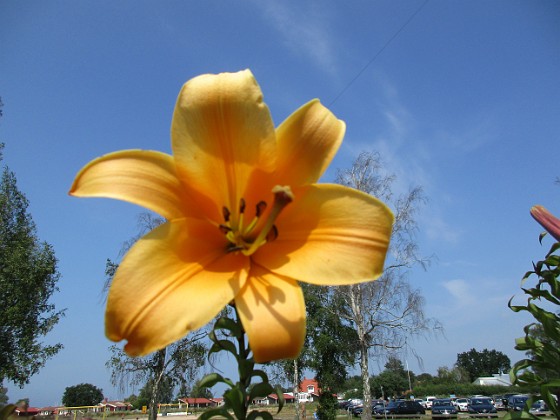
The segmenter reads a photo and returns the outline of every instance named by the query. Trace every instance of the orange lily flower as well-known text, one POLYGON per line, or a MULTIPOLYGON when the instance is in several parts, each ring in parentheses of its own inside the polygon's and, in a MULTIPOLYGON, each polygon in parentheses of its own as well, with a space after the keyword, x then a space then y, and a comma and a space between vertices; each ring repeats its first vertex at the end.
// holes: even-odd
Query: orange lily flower
POLYGON ((536 205, 531 208, 530 212, 534 219, 550 234, 558 241, 560 241, 560 220, 553 215, 544 207, 539 205, 536 205))
POLYGON ((128 340, 125 350, 129 355, 144 355, 164 347, 208 323, 230 302, 235 302, 256 362, 297 357, 305 337, 305 303, 298 281, 324 285, 352 284, 377 278, 382 271, 392 229, 393 215, 385 205, 374 197, 344 186, 316 183, 331 161, 342 141, 346 125, 316 100, 306 103, 275 129, 260 88, 249 70, 238 73, 200 76, 188 81, 180 92, 173 117, 171 131, 173 156, 155 151, 131 150, 116 152, 93 160, 78 173, 70 190, 71 195, 81 197, 108 197, 135 203, 163 216, 168 221, 139 240, 124 257, 113 279, 108 298, 105 324, 107 337, 113 341, 128 340))

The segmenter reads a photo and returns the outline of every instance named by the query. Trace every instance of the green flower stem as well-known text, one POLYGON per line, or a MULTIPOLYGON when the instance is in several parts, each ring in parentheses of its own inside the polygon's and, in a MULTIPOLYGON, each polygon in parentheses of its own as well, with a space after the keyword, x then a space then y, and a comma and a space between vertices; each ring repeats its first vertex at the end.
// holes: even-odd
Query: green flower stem
POLYGON ((279 398, 279 412, 284 405, 282 389, 275 389, 270 385, 267 375, 263 370, 255 369, 255 364, 248 341, 236 307, 232 304, 235 315, 235 320, 225 316, 218 319, 209 335, 210 339, 213 343, 209 351, 209 356, 214 353, 227 352, 233 355, 237 362, 239 379, 236 383, 216 373, 209 374, 201 380, 200 387, 211 387, 218 383, 224 383, 229 387, 224 394, 224 405, 220 407, 214 407, 204 412, 200 418, 204 420, 217 416, 224 417, 228 419, 251 420, 258 418, 269 420, 273 418, 269 412, 255 410, 249 412, 250 405, 255 398, 265 397, 275 391, 279 398), (253 378, 261 379, 253 384, 253 378), (222 331, 218 336, 217 331, 222 331))

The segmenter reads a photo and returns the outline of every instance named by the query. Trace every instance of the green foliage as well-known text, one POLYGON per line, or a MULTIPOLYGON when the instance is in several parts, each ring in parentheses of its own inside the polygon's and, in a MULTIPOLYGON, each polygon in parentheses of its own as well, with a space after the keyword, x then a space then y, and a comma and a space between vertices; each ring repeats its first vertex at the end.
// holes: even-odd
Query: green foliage
POLYGON ((433 383, 435 378, 430 374, 428 373, 422 373, 418 375, 415 375, 415 380, 413 381, 414 387, 415 388, 419 385, 424 385, 433 383))
POLYGON ((337 393, 343 390, 343 385, 347 377, 349 367, 354 365, 358 347, 357 333, 353 326, 346 322, 336 309, 342 307, 341 297, 333 288, 306 284, 302 286, 306 302, 307 318, 307 344, 308 366, 315 371, 317 381, 322 391, 318 411, 320 419, 330 419, 336 417, 336 400, 332 403, 332 393, 337 393))
MULTIPOLYGON (((544 260, 533 264, 533 270, 527 272, 522 280, 522 284, 536 276, 537 281, 535 287, 522 289, 527 296, 527 305, 516 306, 509 302, 509 307, 515 312, 525 311, 532 315, 535 321, 524 328, 525 336, 516 340, 516 349, 527 353, 529 357, 518 362, 514 366, 510 374, 514 384, 539 387, 537 397, 543 399, 556 417, 560 419, 560 409, 553 395, 560 397, 560 314, 548 310, 537 303, 544 303, 549 307, 558 309, 560 305, 560 256, 558 252, 560 248, 560 241, 552 245, 544 260)), ((529 413, 524 413, 529 417, 529 413)))
MULTIPOLYGON (((58 290, 56 286, 60 276, 57 267, 57 261, 52 246, 38 239, 35 225, 27 209, 29 204, 24 194, 18 190, 15 174, 5 167, 0 178, 0 303, 0 379, 0 385, 5 378, 21 386, 29 382, 30 378, 42 368, 48 359, 57 354, 62 348, 62 344, 44 345, 41 340, 56 324, 63 315, 64 311, 56 311, 54 304, 49 302, 52 294, 58 290)), ((0 156, 4 145, 0 144, 0 156)))
POLYGON ((450 369, 446 367, 439 367, 437 373, 437 377, 436 379, 438 383, 442 383, 453 384, 459 383, 470 382, 470 378, 468 373, 462 368, 456 366, 450 369))
POLYGON ((99 404, 103 399, 103 394, 102 390, 91 384, 85 383, 74 385, 66 388, 62 398, 62 403, 67 407, 93 406, 99 404))
MULTIPOLYGON (((370 386, 372 395, 377 398, 388 397, 401 397, 409 388, 408 373, 405 369, 403 363, 397 358, 393 356, 389 356, 385 365, 385 370, 378 375, 370 377, 370 386)), ((410 373, 412 382, 414 377, 414 373, 410 373)))
POLYGON ((342 306, 339 295, 334 293, 334 289, 324 286, 318 286, 307 284, 302 284, 306 303, 307 315, 307 329, 308 339, 307 343, 308 367, 316 371, 316 378, 321 389, 328 390, 335 393, 341 391, 348 374, 348 368, 354 365, 357 352, 357 334, 353 327, 342 318, 336 310, 342 306))
POLYGON ((267 375, 262 369, 255 369, 255 362, 250 349, 247 344, 244 330, 235 306, 234 307, 236 318, 232 319, 225 315, 217 319, 212 330, 208 335, 213 344, 208 353, 209 358, 215 353, 226 352, 233 356, 237 362, 239 380, 234 383, 230 378, 226 378, 216 372, 206 375, 199 383, 200 388, 210 388, 219 383, 225 384, 228 388, 223 395, 224 405, 206 410, 199 418, 205 420, 215 417, 224 417, 228 419, 249 420, 260 418, 267 420, 273 420, 272 414, 267 411, 254 410, 249 412, 249 406, 254 399, 265 397, 273 392, 279 396, 279 404, 278 413, 282 410, 284 403, 282 389, 274 389, 270 383, 267 375))
POLYGON ((189 397, 194 398, 212 398, 213 396, 211 391, 210 388, 201 386, 199 381, 197 381, 190 392, 188 394, 189 397))
POLYGON ((336 397, 331 393, 327 392, 323 392, 319 398, 319 404, 317 408, 317 414, 319 419, 324 420, 335 420, 337 416, 337 412, 338 406, 336 397))
POLYGON ((7 393, 7 388, 3 387, 1 383, 0 384, 0 407, 1 407, 7 404, 9 400, 7 393))
POLYGON ((481 351, 478 351, 473 348, 471 350, 457 355, 457 359, 456 366, 468 373, 470 382, 474 381, 477 377, 486 376, 490 376, 496 373, 507 372, 511 367, 511 361, 505 354, 499 351, 485 349, 481 351))
POLYGON ((371 392, 376 398, 387 397, 400 397, 409 389, 406 373, 402 374, 395 371, 385 370, 376 376, 372 376, 370 380, 371 392))
POLYGON ((10 418, 16 418, 15 414, 14 412, 17 407, 13 404, 9 404, 4 406, 0 405, 0 420, 6 420, 10 418))
POLYGON ((453 384, 445 383, 429 383, 427 384, 419 384, 414 386, 414 397, 420 397, 427 396, 448 397, 452 394, 463 397, 468 397, 474 395, 485 395, 489 396, 496 395, 502 395, 508 393, 518 394, 531 392, 534 388, 511 386, 511 387, 495 385, 488 386, 486 385, 478 385, 470 383, 457 383, 453 384))
POLYGON ((139 402, 139 399, 137 395, 133 393, 129 397, 125 398, 125 400, 124 401, 129 403, 131 404, 133 409, 135 410, 139 410, 143 407, 142 406, 139 402))
POLYGON ((363 382, 361 376, 356 375, 347 379, 344 384, 342 388, 344 392, 344 399, 357 398, 363 398, 363 382))

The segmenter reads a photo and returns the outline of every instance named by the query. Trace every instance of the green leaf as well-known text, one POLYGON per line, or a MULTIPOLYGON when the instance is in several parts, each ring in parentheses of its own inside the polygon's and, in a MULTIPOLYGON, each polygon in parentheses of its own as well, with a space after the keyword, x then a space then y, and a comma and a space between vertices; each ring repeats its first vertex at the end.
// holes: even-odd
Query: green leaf
POLYGON ((247 420, 253 420, 259 418, 265 419, 266 420, 273 420, 273 417, 269 412, 265 411, 258 411, 254 410, 256 411, 251 411, 247 417, 247 420))
POLYGON ((231 353, 234 357, 238 357, 237 349, 235 345, 235 344, 228 340, 216 340, 212 346, 209 351, 209 356, 214 353, 215 353, 219 352, 223 350, 231 353))
POLYGON ((223 383, 229 386, 233 386, 233 384, 230 379, 225 378, 220 375, 216 373, 212 373, 205 376, 201 379, 199 383, 199 387, 204 388, 210 388, 217 384, 218 383, 223 383))
POLYGON ((253 370, 252 375, 252 377, 259 377, 262 381, 263 382, 268 382, 268 377, 265 371, 256 369, 258 370, 253 370))
POLYGON ((227 419, 231 420, 235 420, 235 418, 228 412, 226 408, 222 407, 216 407, 205 410, 198 418, 198 419, 205 420, 209 419, 213 417, 224 417, 227 419))
POLYGON ((224 393, 224 400, 227 408, 231 408, 233 411, 237 419, 244 419, 246 414, 245 407, 244 395, 239 388, 235 387, 228 390, 224 393))
POLYGON ((261 382, 253 385, 250 390, 249 399, 251 401, 257 397, 265 397, 273 393, 274 389, 268 382, 261 382))
POLYGON ((283 390, 278 386, 276 386, 275 389, 276 393, 278 397, 278 401, 279 407, 277 413, 279 413, 282 409, 284 407, 285 401, 283 390))
POLYGON ((230 318, 226 317, 220 317, 216 322, 213 329, 224 329, 230 331, 233 336, 237 338, 241 337, 244 333, 241 325, 230 318))
POLYGON ((5 420, 9 418, 14 412, 17 407, 13 404, 10 404, 5 406, 0 409, 0 420, 5 420))

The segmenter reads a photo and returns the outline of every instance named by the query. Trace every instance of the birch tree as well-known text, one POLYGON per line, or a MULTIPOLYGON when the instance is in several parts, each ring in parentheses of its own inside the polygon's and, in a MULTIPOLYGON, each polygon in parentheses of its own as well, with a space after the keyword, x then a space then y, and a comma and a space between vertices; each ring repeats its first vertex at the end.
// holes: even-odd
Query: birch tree
MULTIPOLYGON (((426 317, 424 311, 424 300, 419 290, 412 288, 406 277, 411 268, 418 266, 425 268, 430 260, 420 256, 415 238, 417 228, 416 215, 419 208, 426 200, 422 188, 418 186, 412 187, 407 193, 396 195, 392 192, 396 177, 385 172, 380 156, 376 153, 362 152, 349 169, 338 171, 337 182, 372 195, 386 202, 393 208, 395 219, 390 247, 384 272, 378 280, 339 288, 338 290, 346 303, 346 308, 339 313, 352 322, 357 334, 360 362, 360 367, 364 396, 364 407, 371 407, 371 392, 369 380, 369 356, 381 357, 389 351, 393 354, 400 349, 407 348, 412 337, 426 334, 441 327, 437 321, 426 317)), ((371 410, 363 409, 362 418, 367 420, 371 419, 371 410)))

